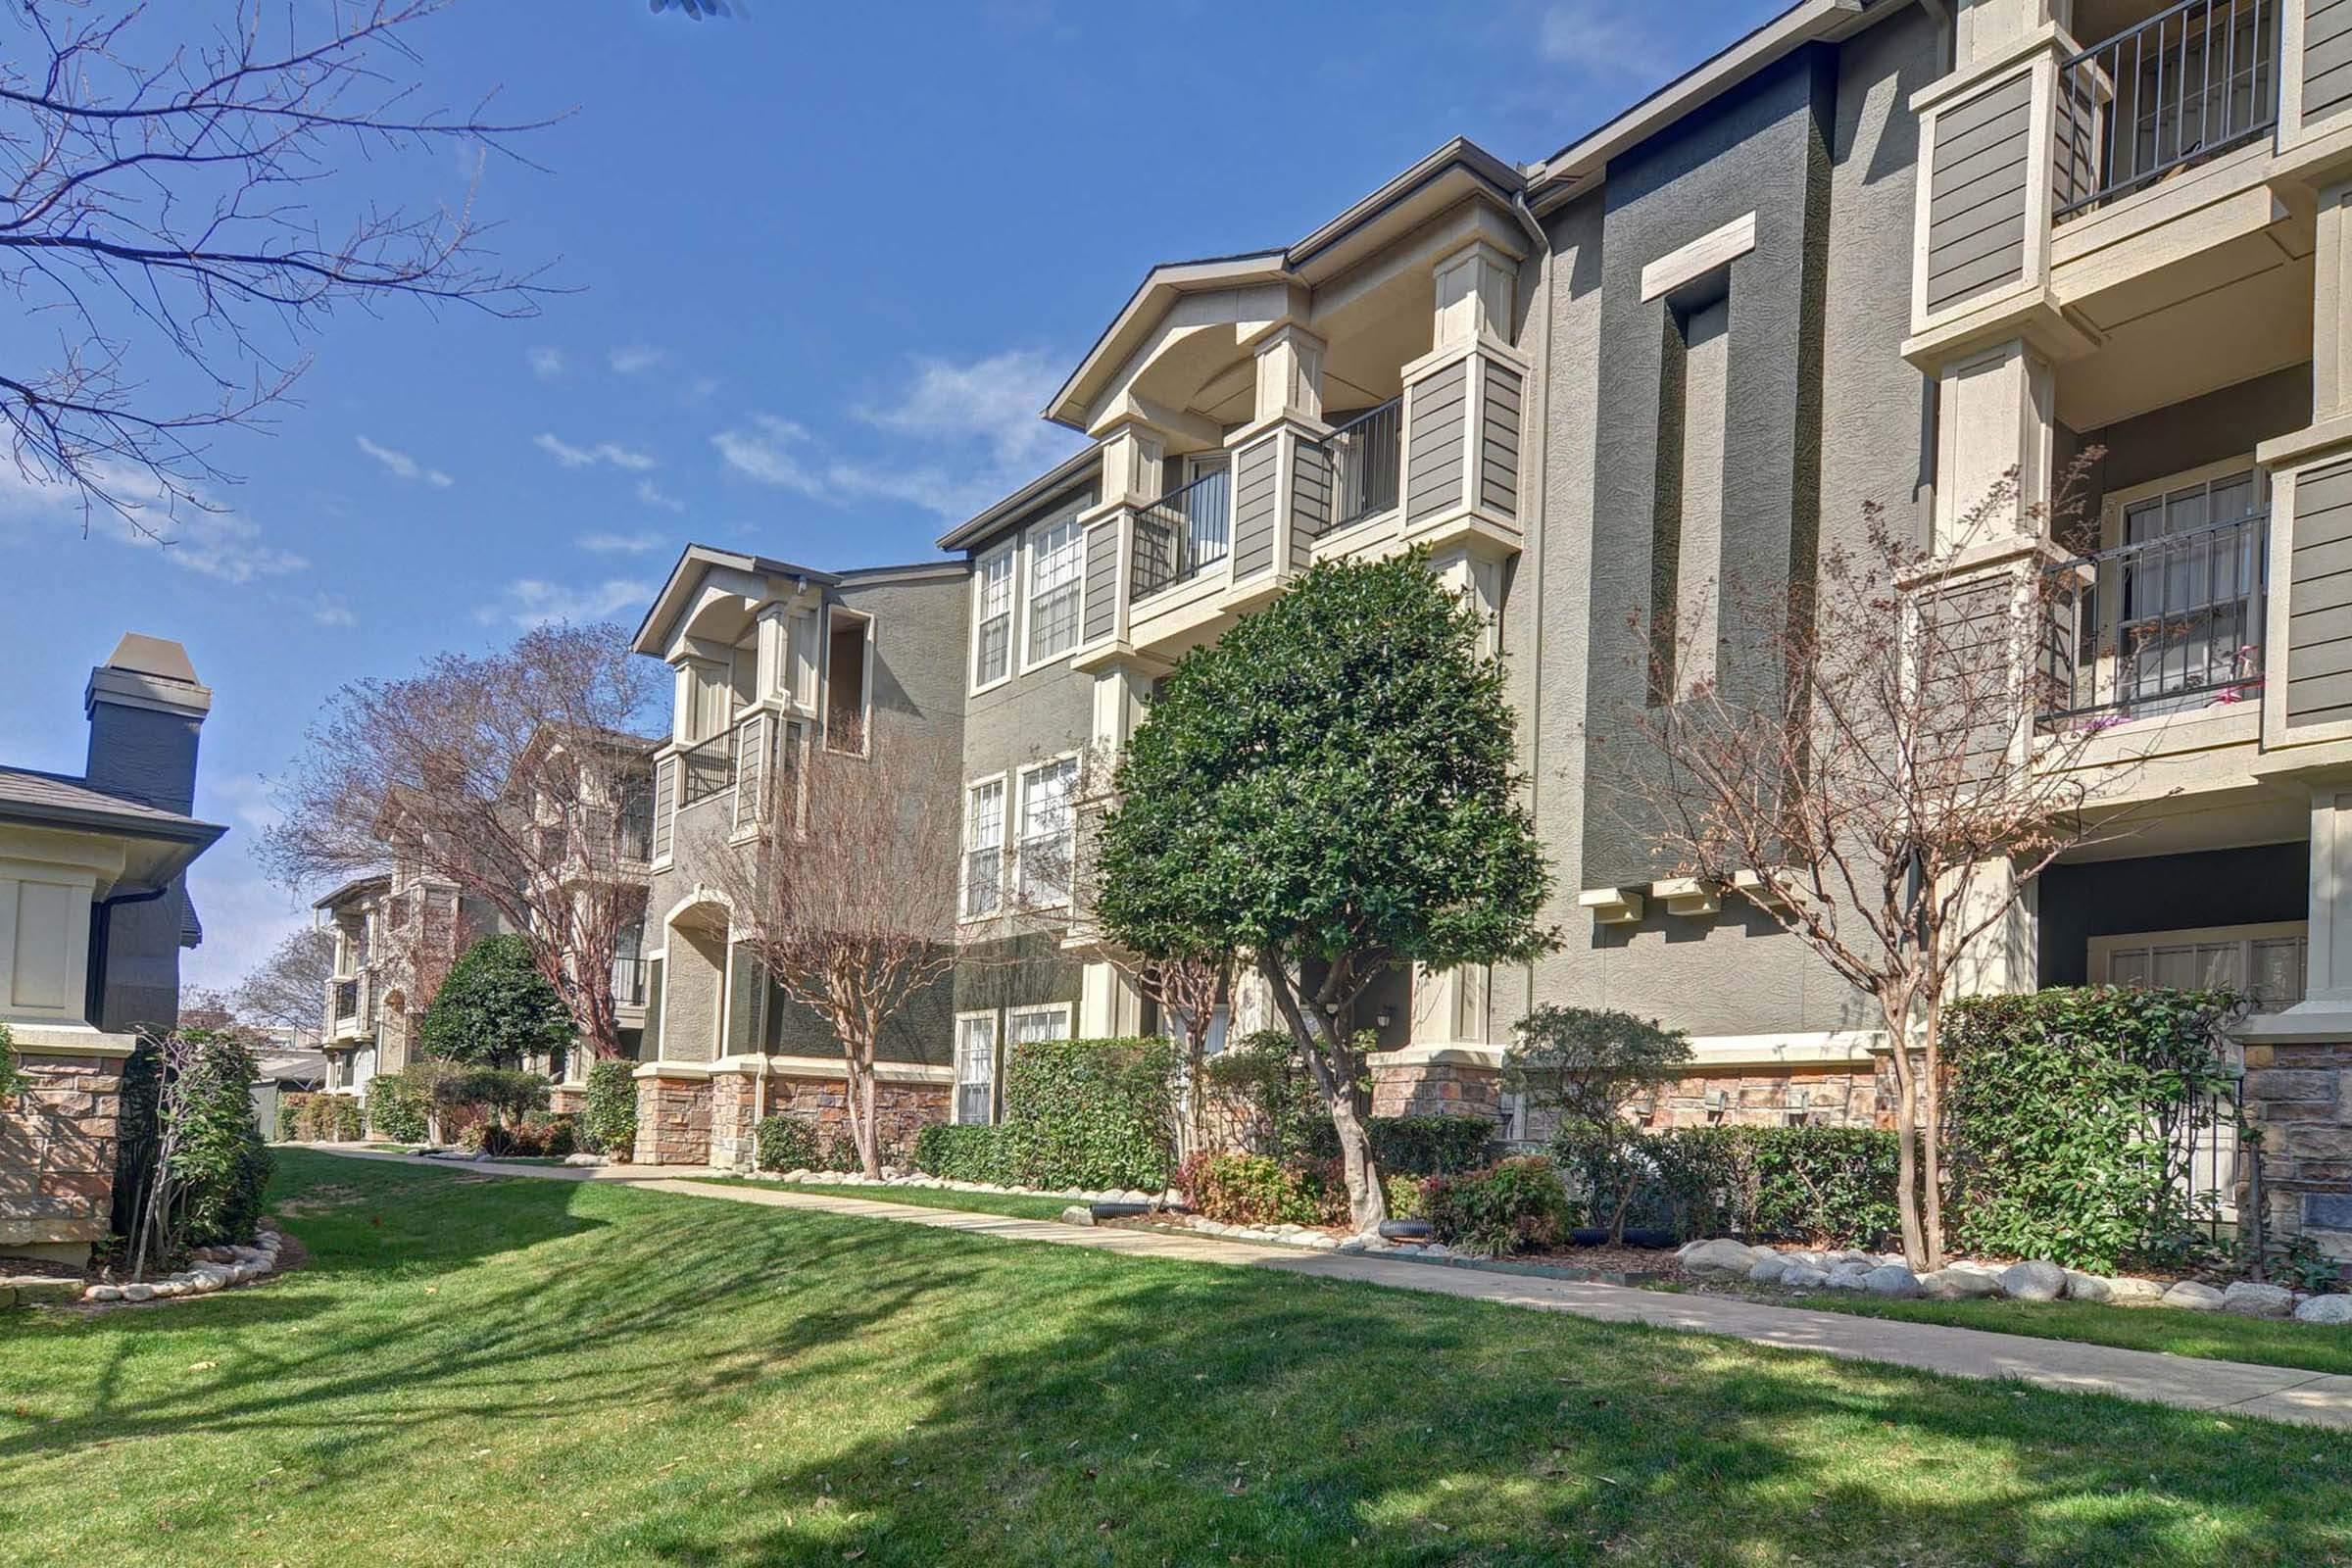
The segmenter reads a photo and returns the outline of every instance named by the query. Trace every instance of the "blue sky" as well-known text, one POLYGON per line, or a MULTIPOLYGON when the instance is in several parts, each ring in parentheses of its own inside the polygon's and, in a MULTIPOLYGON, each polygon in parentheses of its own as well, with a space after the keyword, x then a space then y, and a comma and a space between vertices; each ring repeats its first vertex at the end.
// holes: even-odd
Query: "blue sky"
MULTIPOLYGON (((427 98, 461 108, 494 86, 507 115, 572 114, 520 143, 540 169, 459 154, 376 167, 312 194, 322 211, 369 195, 477 205, 503 256, 571 289, 527 322, 402 308, 339 312, 311 348, 315 364, 268 433, 230 433, 213 456, 240 479, 163 552, 36 509, 0 505, 0 559, 11 610, 0 629, 0 760, 78 772, 82 680, 125 628, 181 639, 217 699, 205 735, 198 811, 235 830, 193 873, 209 940, 186 965, 191 982, 227 985, 302 915, 246 858, 269 790, 320 703, 347 678, 406 673, 428 652, 487 646, 541 616, 636 618, 681 546, 691 539, 837 566, 924 559, 941 529, 1075 447, 1034 413, 1153 262, 1274 246, 1300 235, 1454 133, 1520 163, 1540 158, 1782 8, 1775 0, 1577 0, 1456 8, 1414 3, 1102 6, 1050 0, 842 8, 739 0, 744 18, 697 24, 630 0, 462 0, 416 34, 427 98), (1278 125, 1313 152, 1252 162, 1250 143, 1278 125)), ((212 14, 226 0, 179 0, 162 14, 212 14)))

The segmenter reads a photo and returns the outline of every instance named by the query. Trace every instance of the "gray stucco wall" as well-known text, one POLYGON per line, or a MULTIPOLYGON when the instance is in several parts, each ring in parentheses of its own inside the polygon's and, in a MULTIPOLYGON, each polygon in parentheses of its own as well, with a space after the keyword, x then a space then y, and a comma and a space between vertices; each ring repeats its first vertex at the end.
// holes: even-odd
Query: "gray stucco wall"
MULTIPOLYGON (((1626 763, 1632 708, 1646 698, 1640 649, 1629 646, 1626 611, 1651 603, 1664 306, 1639 300, 1642 265, 1752 210, 1757 214, 1758 248, 1732 266, 1731 418, 1726 434, 1723 545, 1726 569, 1753 583, 1812 572, 1823 541, 1860 536, 1866 500, 1921 526, 1933 466, 1930 389, 1896 351, 1908 325, 1918 127, 1905 100, 1937 74, 1936 25, 1914 8, 1835 48, 1803 55, 1612 165, 1607 191, 1552 215, 1543 521, 1520 569, 1502 638, 1530 762, 1538 832, 1551 853, 1559 889, 1550 912, 1564 946, 1527 971, 1495 975, 1489 1038, 1501 1039, 1531 1000, 1624 1007, 1704 1036, 1870 1027, 1874 1010, 1761 913, 1735 903, 1715 917, 1650 916, 1635 926, 1598 927, 1575 905, 1578 891, 1655 876, 1601 782, 1626 763)), ((1724 650, 1724 668, 1740 668, 1738 650, 1724 650)))

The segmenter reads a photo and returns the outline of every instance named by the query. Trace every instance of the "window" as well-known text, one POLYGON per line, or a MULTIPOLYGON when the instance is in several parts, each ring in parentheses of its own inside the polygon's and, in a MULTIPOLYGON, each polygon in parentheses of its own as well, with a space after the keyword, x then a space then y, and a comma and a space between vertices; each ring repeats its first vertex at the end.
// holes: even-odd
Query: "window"
POLYGON ((1009 544, 978 560, 975 569, 974 650, 972 682, 975 689, 995 684, 1009 675, 1014 562, 1013 549, 1009 544))
POLYGON ((1071 1038, 1072 1008, 1068 1003, 1013 1009, 1010 1014, 1010 1040, 1014 1045, 1050 1041, 1064 1041, 1071 1038))
POLYGON ((2276 1011, 2304 1000, 2308 947, 2305 921, 2120 935, 2090 939, 2087 970, 2093 984, 2189 989, 2226 988, 2249 991, 2259 1010, 2276 1011))
POLYGON ((2254 674, 2261 629, 2256 623, 2264 565, 2261 518, 2267 501, 2254 468, 2244 467, 2124 502, 2119 552, 2113 568, 2102 574, 2100 589, 2116 596, 2112 628, 2102 632, 2118 651, 2118 695, 2149 713, 2148 700, 2177 695, 2185 700, 2254 674))
POLYGON ((1079 520, 1074 515, 1040 528, 1031 544, 1027 661, 1032 663, 1054 658, 1074 648, 1079 641, 1083 571, 1084 539, 1079 520))
POLYGON ((993 1087, 997 1026, 994 1012, 959 1015, 956 1023, 956 1094, 955 1119, 960 1124, 984 1124, 993 1120, 993 1087))
POLYGON ((1003 903, 1003 865, 1005 782, 1002 776, 967 786, 960 907, 963 919, 983 918, 1000 912, 1003 903))
POLYGON ((827 662, 827 702, 824 745, 829 752, 862 755, 866 752, 866 732, 869 710, 869 632, 871 624, 869 618, 836 610, 831 612, 827 662))
POLYGON ((1077 767, 1076 759, 1066 759, 1025 770, 1021 775, 1020 831, 1017 858, 1019 893, 1023 907, 1054 908, 1069 902, 1075 840, 1072 799, 1077 767))

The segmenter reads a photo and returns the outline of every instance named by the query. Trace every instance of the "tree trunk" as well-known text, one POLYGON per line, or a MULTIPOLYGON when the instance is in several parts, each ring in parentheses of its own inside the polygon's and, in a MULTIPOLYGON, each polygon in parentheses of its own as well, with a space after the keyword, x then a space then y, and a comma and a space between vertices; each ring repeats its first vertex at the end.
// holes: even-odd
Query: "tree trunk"
POLYGON ((849 1053, 847 1094, 854 1143, 864 1174, 870 1178, 880 1178, 880 1164, 877 1136, 875 1080, 870 1053, 854 1049, 849 1053))
POLYGON ((1259 963, 1276 1003, 1315 1077, 1338 1135, 1352 1225, 1357 1235, 1371 1235, 1388 1216, 1384 1193, 1369 1143, 1368 1128, 1356 1109, 1348 1051, 1337 1038, 1334 1026, 1324 1017, 1310 1023, 1277 954, 1261 954, 1259 963))
POLYGON ((1908 1004, 1883 1001, 1882 1005, 1888 1029, 1897 1082, 1898 1182, 1897 1206, 1906 1264, 1915 1271, 1925 1271, 1929 1266, 1918 1202, 1919 1153, 1915 1070, 1910 1052, 1907 1027, 1908 1004))
POLYGON ((1930 997, 1926 1021, 1923 1098, 1922 1172, 1925 1211, 1922 1230, 1927 1261, 1931 1270, 1944 1267, 1945 1240, 1941 1208, 1940 1149, 1940 1065, 1939 1047, 1940 998, 1930 997))

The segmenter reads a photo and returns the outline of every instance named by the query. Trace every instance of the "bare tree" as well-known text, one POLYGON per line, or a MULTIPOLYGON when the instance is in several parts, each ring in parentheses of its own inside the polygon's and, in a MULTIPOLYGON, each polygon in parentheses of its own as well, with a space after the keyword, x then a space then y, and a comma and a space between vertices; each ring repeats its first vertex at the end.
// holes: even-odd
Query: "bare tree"
POLYGON ((248 1022, 284 1027, 315 1034, 320 1025, 322 998, 334 971, 334 939, 330 932, 306 927, 287 935, 270 955, 247 973, 229 995, 237 1017, 248 1022))
MULTIPOLYGON (((655 695, 656 682, 617 626, 538 627, 493 655, 437 655, 414 678, 350 682, 332 697, 277 793, 284 820, 263 837, 260 858, 281 881, 300 888, 392 862, 494 909, 529 946, 535 967, 562 995, 585 1044, 599 1058, 621 1054, 612 972, 621 937, 644 920, 652 741, 634 733, 655 695)), ((419 946, 435 954, 455 946, 419 929, 419 946)), ((420 973, 415 1000, 430 1001, 420 973)))
POLYGON ((833 1033, 845 1055, 849 1119, 859 1161, 868 1176, 880 1171, 876 1060, 884 1031, 956 969, 956 773, 954 759, 920 741, 878 729, 863 759, 817 751, 805 775, 797 758, 769 770, 755 844, 731 854, 724 845, 700 858, 730 905, 735 941, 752 954, 786 997, 814 1013, 833 1033))
MULTIPOLYGON (((1755 591, 1727 583, 1718 613, 1678 631, 1633 621, 1637 661, 1646 661, 1652 700, 1635 718, 1639 748, 1587 786, 1606 792, 1628 836, 1652 847, 1663 875, 1691 876, 1724 896, 1745 897, 1879 1008, 1896 1078, 1900 1216, 1905 1255, 1915 1269, 1942 1265, 1938 1127, 1939 1035, 1944 1002, 1975 989, 1987 962, 2032 963, 2031 955, 2001 952, 2032 882, 2064 853, 2129 829, 2130 808, 2102 803, 2146 755, 2102 738, 2101 724, 2043 724, 2061 701, 2049 662, 2075 628, 2061 622, 2055 576, 2033 555, 1989 570, 1959 550, 1937 556, 1899 538, 1873 507, 1860 545, 1827 551, 1815 580, 1755 591), (1719 636, 1726 674, 1693 678, 1693 669, 1714 670, 1719 636)), ((1955 538, 1978 542, 2020 510, 2013 478, 1957 520, 1955 538)), ((2048 509, 2024 508, 2028 531, 2038 531, 2048 509)))
POLYGON ((107 511, 138 534, 161 539, 181 509, 216 510, 205 484, 229 479, 206 450, 214 431, 258 422, 307 368, 299 346, 335 307, 408 298, 427 305, 464 304, 503 318, 535 315, 537 276, 498 267, 470 204, 412 211, 352 191, 352 217, 337 229, 313 204, 321 187, 439 146, 512 155, 508 139, 530 125, 492 119, 485 101, 468 114, 441 114, 418 105, 412 36, 447 0, 345 0, 274 9, 258 0, 214 0, 218 25, 198 44, 162 36, 182 12, 122 0, 18 0, 0 51, 0 277, 31 323, 53 323, 54 340, 19 342, 20 362, 0 367, 0 410, 21 478, 76 497, 84 517, 107 511))

